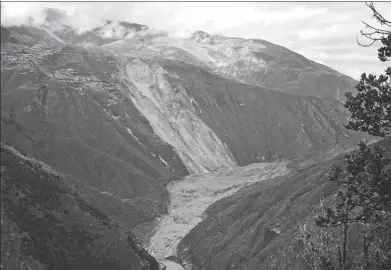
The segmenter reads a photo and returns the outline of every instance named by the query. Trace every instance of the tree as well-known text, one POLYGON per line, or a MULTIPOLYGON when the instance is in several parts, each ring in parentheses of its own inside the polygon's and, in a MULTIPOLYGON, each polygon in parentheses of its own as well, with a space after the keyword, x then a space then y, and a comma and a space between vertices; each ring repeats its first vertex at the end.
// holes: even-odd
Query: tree
MULTIPOLYGON (((356 153, 346 156, 346 164, 344 168, 337 166, 330 173, 329 180, 340 183, 332 206, 326 208, 322 215, 316 217, 316 226, 330 228, 337 227, 342 228, 341 244, 337 247, 338 263, 334 267, 342 270, 354 268, 371 269, 391 269, 391 236, 390 232, 391 216, 391 159, 384 157, 384 150, 379 147, 372 148, 361 142, 356 153), (361 258, 360 262, 354 262, 351 255, 349 260, 349 231, 354 223, 361 238, 361 258)), ((356 88, 358 92, 356 96, 351 93, 347 93, 345 106, 352 114, 346 128, 382 137, 390 135, 391 127, 391 66, 385 70, 385 75, 378 76, 362 74, 361 79, 356 88)), ((378 59, 383 62, 390 61, 391 55, 391 22, 387 20, 378 12, 373 3, 365 3, 371 10, 374 17, 381 27, 375 27, 364 22, 368 32, 361 31, 362 36, 370 40, 370 44, 366 45, 358 43, 362 46, 370 46, 378 42, 382 44, 378 51, 378 59)), ((333 262, 329 258, 327 262, 333 262)))
MULTIPOLYGON (((357 223, 362 224, 363 235, 363 264, 367 265, 366 269, 370 269, 369 249, 373 240, 376 226, 371 226, 384 222, 388 216, 384 213, 391 213, 391 159, 384 157, 383 150, 379 146, 372 149, 363 142, 359 143, 359 149, 356 153, 346 156, 346 166, 344 170, 339 166, 335 167, 329 175, 329 180, 337 182, 341 185, 336 197, 333 205, 325 209, 324 214, 316 218, 316 225, 320 227, 337 227, 342 226, 343 237, 340 252, 341 256, 338 267, 340 269, 346 269, 347 264, 348 242, 348 231, 352 224, 357 223)), ((383 254, 386 250, 381 250, 378 251, 383 254)))
MULTIPOLYGON (((358 94, 354 97, 351 92, 346 93, 347 100, 345 106, 352 114, 351 119, 346 128, 358 131, 364 131, 371 135, 380 136, 384 137, 390 134, 391 128, 391 92, 390 88, 391 82, 391 66, 385 70, 385 74, 379 76, 363 73, 361 77, 360 81, 356 87, 358 94)), ((367 47, 379 42, 382 44, 378 51, 378 57, 381 62, 391 61, 391 21, 387 20, 378 12, 373 3, 365 3, 371 10, 375 19, 380 25, 380 27, 375 27, 367 23, 363 22, 368 31, 361 30, 361 35, 371 42, 365 45, 359 42, 361 46, 367 47)))
MULTIPOLYGON (((362 74, 361 79, 356 88, 359 93, 355 96, 348 92, 345 106, 352 114, 352 118, 346 127, 350 129, 364 131, 371 135, 382 136, 382 137, 390 135, 391 127, 391 66, 385 70, 385 75, 376 76, 371 74, 362 74)), ((390 171, 391 164, 389 159, 384 159, 384 163, 381 163, 383 159, 383 150, 376 147, 373 153, 364 143, 360 143, 359 153, 363 156, 358 160, 348 159, 348 170, 353 176, 352 166, 365 166, 366 161, 369 165, 371 161, 372 171, 363 177, 354 182, 357 187, 363 185, 367 190, 360 191, 361 195, 369 195, 366 193, 378 194, 379 203, 385 208, 384 211, 391 211, 390 204, 391 189, 390 188, 390 175, 379 175, 381 169, 390 171), (377 174, 376 178, 370 178, 371 173, 377 174)), ((378 59, 383 62, 391 61, 391 21, 387 20, 375 7, 373 3, 366 3, 373 14, 374 19, 380 24, 379 28, 363 22, 368 31, 361 30, 361 35, 370 41, 367 45, 358 42, 360 46, 368 47, 380 41, 381 46, 378 50, 378 59)), ((359 172, 364 168, 357 168, 359 172)), ((377 203, 374 207, 380 207, 377 203)))

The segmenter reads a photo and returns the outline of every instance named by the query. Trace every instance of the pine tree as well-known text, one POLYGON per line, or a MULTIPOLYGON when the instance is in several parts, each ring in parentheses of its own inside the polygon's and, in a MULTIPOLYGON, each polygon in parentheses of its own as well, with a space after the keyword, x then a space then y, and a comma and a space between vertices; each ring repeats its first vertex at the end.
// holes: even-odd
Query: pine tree
MULTIPOLYGON (((391 92, 390 88, 391 82, 391 67, 388 67, 383 74, 378 77, 375 75, 363 73, 360 81, 356 87, 358 93, 355 97, 350 92, 346 94, 347 99, 344 106, 352 113, 351 119, 346 127, 353 130, 366 132, 371 135, 380 136, 384 137, 390 134, 391 128, 391 92)), ((362 36, 370 40, 370 44, 364 45, 360 43, 359 44, 366 47, 380 41, 381 46, 378 50, 378 59, 383 62, 391 61, 391 22, 383 17, 376 9, 373 3, 366 4, 371 10, 376 21, 380 24, 381 28, 372 26, 364 22, 364 23, 369 32, 361 31, 362 36)))
MULTIPOLYGON (((338 248, 338 263, 335 267, 342 270, 360 267, 362 269, 391 269, 391 236, 390 232, 391 216, 391 159, 384 157, 384 150, 379 147, 371 148, 362 141, 357 152, 346 156, 346 167, 336 166, 329 175, 329 180, 340 183, 333 205, 325 209, 324 213, 316 218, 316 225, 320 227, 342 227, 341 244, 338 248), (350 260, 348 247, 349 235, 352 224, 357 224, 361 227, 362 258, 358 265, 350 260)), ((361 79, 356 88, 358 92, 355 97, 351 93, 347 93, 345 107, 353 114, 346 128, 358 131, 363 131, 369 134, 382 137, 390 135, 391 127, 391 66, 385 70, 385 75, 378 76, 362 74, 361 79)), ((361 46, 370 46, 376 42, 381 42, 381 46, 378 51, 378 59, 383 62, 390 61, 391 55, 391 22, 387 20, 375 9, 374 4, 367 4, 373 13, 374 17, 384 29, 374 27, 368 24, 364 23, 370 32, 361 32, 363 36, 371 40, 371 44, 361 46)))
MULTIPOLYGON (((364 248, 363 253, 368 257, 369 241, 373 236, 371 229, 374 225, 384 222, 388 216, 384 213, 391 213, 391 202, 390 198, 391 190, 391 159, 384 157, 383 149, 376 147, 372 149, 364 143, 362 141, 359 145, 359 149, 356 153, 346 156, 346 166, 344 170, 340 166, 336 166, 331 172, 328 180, 337 182, 341 184, 340 188, 338 191, 333 205, 325 209, 324 214, 316 218, 316 225, 322 227, 337 227, 342 226, 342 244, 340 249, 341 257, 338 265, 339 269, 346 269, 347 261, 347 255, 348 233, 349 229, 353 223, 361 223, 365 228, 365 234, 363 240, 364 248)), ((368 264, 369 258, 365 259, 364 263, 368 264)))

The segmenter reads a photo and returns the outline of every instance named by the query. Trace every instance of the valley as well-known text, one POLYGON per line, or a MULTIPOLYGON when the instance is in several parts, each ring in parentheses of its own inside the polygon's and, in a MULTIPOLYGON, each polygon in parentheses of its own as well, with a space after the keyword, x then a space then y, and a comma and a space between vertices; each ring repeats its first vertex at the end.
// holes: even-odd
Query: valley
MULTIPOLYGON (((267 181, 272 186, 281 183, 281 178, 289 179, 298 170, 305 170, 319 174, 323 168, 324 164, 348 152, 355 150, 355 145, 366 136, 358 136, 340 144, 316 153, 318 157, 308 154, 289 161, 283 161, 275 163, 260 163, 220 170, 212 173, 189 175, 182 179, 171 182, 167 187, 171 198, 167 214, 157 220, 157 226, 146 247, 149 252, 163 264, 167 266, 167 270, 184 269, 197 269, 197 265, 192 264, 182 254, 181 261, 182 267, 177 262, 166 259, 179 259, 178 248, 180 244, 179 252, 183 254, 188 250, 181 241, 185 238, 185 244, 190 239, 191 246, 197 245, 198 239, 204 239, 205 235, 200 236, 194 235, 201 225, 215 218, 215 214, 210 214, 215 204, 222 203, 230 198, 241 201, 248 196, 247 191, 255 187, 262 181, 267 181), (275 178, 277 183, 273 182, 275 178)), ((228 222, 241 222, 235 219, 226 220, 224 214, 216 218, 225 220, 213 221, 220 224, 228 222)), ((378 138, 371 138, 367 144, 373 144, 378 142, 378 138)), ((243 215, 243 207, 239 207, 235 214, 243 215)), ((221 229, 218 234, 230 233, 221 229)), ((215 231, 206 237, 215 237, 215 231)), ((281 228, 277 227, 271 229, 280 232, 281 228)), ((310 204, 305 207, 314 207, 310 204)), ((220 267, 215 264, 216 270, 220 267)), ((307 175, 302 177, 311 177, 307 175)), ((262 199, 261 195, 258 199, 262 199)))
MULTIPOLYGON (((166 257, 177 256, 176 252, 177 246, 181 239, 187 234, 199 223, 203 220, 204 211, 213 203, 236 192, 240 189, 252 183, 259 182, 263 180, 287 174, 290 170, 286 168, 286 162, 279 163, 268 163, 252 164, 244 167, 232 168, 218 171, 213 173, 205 174, 199 174, 187 176, 183 179, 170 183, 167 188, 171 198, 168 214, 158 219, 158 226, 148 245, 147 250, 156 258, 164 263, 166 257)), ((168 266, 167 270, 172 269, 168 266)))
POLYGON ((388 148, 390 142, 344 128, 350 116, 343 104, 345 92, 355 92, 355 80, 283 47, 264 40, 228 37, 197 31, 181 37, 140 24, 121 21, 103 21, 99 26, 83 31, 75 28, 60 10, 49 9, 44 12, 44 22, 1 27, 1 182, 6 191, 2 197, 2 236, 8 240, 4 253, 10 266, 23 265, 32 270, 60 269, 133 270, 195 270, 258 269, 259 264, 268 269, 306 269, 305 263, 297 257, 297 226, 315 214, 320 198, 329 198, 336 188, 324 178, 333 164, 342 164, 345 153, 355 150, 361 139, 388 148))

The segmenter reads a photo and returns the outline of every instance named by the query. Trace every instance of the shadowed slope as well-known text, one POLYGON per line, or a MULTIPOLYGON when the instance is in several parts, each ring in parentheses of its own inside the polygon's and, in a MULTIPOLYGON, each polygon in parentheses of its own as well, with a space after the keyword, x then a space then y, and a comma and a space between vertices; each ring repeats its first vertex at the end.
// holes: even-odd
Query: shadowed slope
MULTIPOLYGON (((302 248, 297 238, 299 223, 304 223, 314 215, 316 206, 323 197, 327 201, 336 189, 336 183, 327 181, 327 175, 333 164, 344 164, 344 154, 339 156, 310 164, 286 176, 279 177, 251 185, 242 189, 236 193, 213 204, 206 210, 207 218, 199 224, 179 243, 179 257, 193 265, 193 269, 211 269, 216 270, 225 269, 289 269, 307 269, 308 266, 300 255, 302 248)), ((391 156, 391 143, 389 139, 375 144, 387 149, 386 156, 391 156)))
POLYGON ((6 269, 21 269, 25 267, 32 270, 49 269, 117 269, 136 270, 159 269, 158 262, 144 250, 140 246, 133 234, 128 231, 117 221, 84 200, 80 194, 94 192, 86 187, 78 187, 74 181, 58 174, 47 165, 22 155, 12 148, 2 144, 1 151, 1 182, 2 188, 1 207, 2 224, 1 228, 2 248, 2 266, 6 269))

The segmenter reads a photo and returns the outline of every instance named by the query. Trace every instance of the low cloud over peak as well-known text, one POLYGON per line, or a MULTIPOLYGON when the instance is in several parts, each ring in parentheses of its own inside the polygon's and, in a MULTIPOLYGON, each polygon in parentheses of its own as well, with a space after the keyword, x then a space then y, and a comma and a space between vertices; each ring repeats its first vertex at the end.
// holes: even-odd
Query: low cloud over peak
MULTIPOLYGON (((367 48, 360 47, 355 40, 360 35, 359 31, 364 27, 362 21, 375 23, 371 17, 371 13, 364 3, 300 2, 251 3, 245 2, 226 3, 184 2, 101 2, 97 3, 77 2, 8 2, 2 3, 1 16, 1 22, 3 26, 27 24, 32 18, 35 24, 43 24, 45 19, 44 12, 46 8, 54 8, 52 16, 61 21, 66 23, 82 32, 102 26, 106 20, 114 20, 138 23, 179 36, 188 36, 191 32, 199 30, 214 34, 247 38, 260 38, 284 46, 303 55, 312 60, 320 62, 357 79, 362 72, 380 73, 386 68, 386 64, 382 63, 376 58, 378 46, 367 48)), ((391 3, 375 3, 386 18, 391 18, 391 3)))

